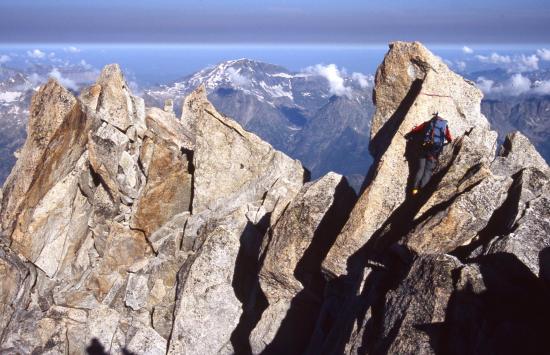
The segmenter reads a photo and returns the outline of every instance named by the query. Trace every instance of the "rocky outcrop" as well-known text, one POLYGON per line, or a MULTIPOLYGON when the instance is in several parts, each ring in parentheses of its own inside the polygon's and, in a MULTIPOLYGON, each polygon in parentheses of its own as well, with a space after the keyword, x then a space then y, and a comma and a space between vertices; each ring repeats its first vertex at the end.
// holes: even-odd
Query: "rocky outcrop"
POLYGON ((249 250, 262 240, 265 227, 261 224, 273 225, 277 221, 282 211, 298 192, 305 180, 305 172, 298 161, 293 160, 277 151, 254 135, 243 130, 237 123, 221 116, 207 100, 202 87, 187 98, 185 105, 195 107, 194 114, 183 116, 183 120, 193 122, 188 126, 195 128, 195 149, 193 153, 194 172, 193 177, 193 213, 188 220, 183 239, 193 253, 189 256, 178 275, 179 289, 174 316, 175 320, 171 338, 169 353, 178 354, 230 353, 234 351, 230 336, 238 325, 243 309, 244 298, 240 299, 236 289, 240 287, 241 279, 254 270, 241 270, 242 258, 253 260, 259 256, 249 250))
POLYGON ((236 354, 535 353, 549 346, 545 327, 550 314, 550 251, 549 192, 550 169, 525 136, 513 132, 497 150, 495 134, 479 111, 481 93, 418 43, 393 42, 376 76, 375 100, 378 107, 373 121, 370 148, 376 159, 358 200, 345 178, 332 172, 312 182, 302 166, 218 112, 206 98, 204 86, 185 98, 181 120, 169 109, 145 108, 142 100, 132 95, 117 64, 105 67, 97 83, 75 97, 53 80, 41 87, 32 100, 27 141, 3 190, 0 213, 0 353, 53 353, 236 354), (444 149, 433 178, 417 197, 407 196, 409 180, 414 172, 418 142, 404 140, 403 135, 436 111, 446 118, 456 139, 444 149))
MULTIPOLYGON (((187 99, 196 108, 180 121, 170 112, 154 108, 146 109, 141 99, 132 95, 117 64, 105 67, 96 84, 75 97, 53 80, 40 89, 33 99, 27 142, 21 153, 21 158, 4 187, 0 217, 2 221, 2 319, 1 350, 11 352, 63 352, 80 353, 89 347, 113 353, 128 351, 139 353, 188 353, 233 352, 231 336, 238 324, 246 299, 236 296, 235 285, 256 271, 241 269, 241 258, 257 258, 248 245, 261 245, 268 228, 273 225, 307 179, 307 173, 298 161, 292 160, 218 112, 206 99, 201 87, 187 99)), ((343 186, 333 197, 341 200, 348 192, 343 186)))
POLYGON ((320 271, 320 265, 345 221, 355 200, 355 195, 343 177, 332 172, 317 181, 305 184, 294 199, 288 206, 269 236, 270 241, 259 274, 260 287, 268 302, 268 307, 264 310, 258 323, 252 332, 250 340, 253 354, 265 351, 269 353, 294 353, 299 354, 303 352, 313 331, 323 294, 325 283, 320 271))
POLYGON ((371 149, 377 157, 364 190, 341 233, 323 263, 324 271, 333 278, 327 289, 335 296, 325 298, 325 305, 319 317, 325 324, 318 323, 316 331, 318 335, 310 345, 310 353, 447 353, 513 352, 546 347, 547 340, 541 335, 543 320, 550 308, 543 300, 548 294, 547 276, 549 230, 547 207, 543 207, 548 197, 548 166, 525 137, 516 132, 509 135, 496 155, 496 133, 490 130, 486 120, 479 112, 480 93, 472 84, 453 73, 419 43, 399 43, 393 43, 377 73, 375 95, 377 110, 373 119, 371 149), (435 110, 447 119, 451 130, 457 137, 443 152, 432 180, 418 197, 407 196, 408 184, 415 169, 415 141, 405 141, 403 136, 415 125, 427 120, 435 110), (532 305, 521 293, 520 288, 532 290, 536 295, 532 305), (519 332, 529 335, 529 345, 522 342, 519 332), (514 312, 526 311, 517 317, 514 312))
MULTIPOLYGON (((372 121, 370 150, 375 158, 367 188, 362 194, 334 248, 330 252, 324 263, 325 270, 336 275, 346 274, 346 261, 387 221, 390 216, 405 200, 410 168, 406 156, 408 146, 403 136, 415 126, 429 119, 433 113, 437 112, 446 119, 454 135, 459 136, 476 127, 488 130, 489 124, 480 112, 481 91, 471 82, 467 81, 452 71, 440 60, 419 43, 394 42, 390 45, 390 49, 376 73, 374 95, 373 99, 376 105, 376 110, 372 121)), ((483 144, 491 145, 491 140, 483 144)))

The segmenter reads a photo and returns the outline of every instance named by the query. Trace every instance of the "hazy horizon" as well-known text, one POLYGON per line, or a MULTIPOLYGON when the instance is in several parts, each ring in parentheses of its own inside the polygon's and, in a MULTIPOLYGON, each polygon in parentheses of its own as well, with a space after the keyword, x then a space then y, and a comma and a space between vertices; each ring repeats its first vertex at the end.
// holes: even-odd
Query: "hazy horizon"
POLYGON ((394 0, 390 6, 385 0, 342 0, 337 3, 327 0, 303 0, 299 1, 277 0, 237 0, 229 2, 214 0, 158 0, 153 2, 145 0, 98 0, 91 2, 68 0, 45 1, 27 0, 3 0, 0 4, 0 42, 78 42, 82 43, 99 42, 124 43, 128 42, 199 43, 385 43, 393 39, 418 40, 428 43, 538 43, 547 41, 550 30, 550 12, 546 0, 464 0, 459 3, 449 0, 438 1, 420 0, 394 0))

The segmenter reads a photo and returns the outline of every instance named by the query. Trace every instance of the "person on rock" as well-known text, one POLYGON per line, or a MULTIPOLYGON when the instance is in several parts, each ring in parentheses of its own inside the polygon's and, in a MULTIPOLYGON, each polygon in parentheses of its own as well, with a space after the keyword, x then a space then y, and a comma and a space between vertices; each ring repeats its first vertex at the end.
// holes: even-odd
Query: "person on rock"
POLYGON ((433 117, 420 125, 414 127, 410 132, 405 135, 405 139, 410 140, 418 135, 422 135, 422 141, 419 149, 418 166, 413 182, 411 193, 413 196, 418 194, 420 190, 424 188, 428 183, 437 164, 438 159, 446 140, 451 143, 452 139, 447 121, 440 117, 438 113, 434 113, 433 117))

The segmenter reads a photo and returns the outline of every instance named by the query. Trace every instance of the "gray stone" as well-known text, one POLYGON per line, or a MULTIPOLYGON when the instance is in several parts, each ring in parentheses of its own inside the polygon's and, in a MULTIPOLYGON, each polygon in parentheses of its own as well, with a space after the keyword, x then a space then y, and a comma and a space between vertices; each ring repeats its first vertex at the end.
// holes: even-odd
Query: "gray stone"
POLYGON ((148 275, 143 275, 131 273, 128 278, 126 289, 125 300, 125 304, 130 307, 134 310, 138 310, 147 304, 147 298, 149 294, 149 290, 147 285, 148 281, 148 275))

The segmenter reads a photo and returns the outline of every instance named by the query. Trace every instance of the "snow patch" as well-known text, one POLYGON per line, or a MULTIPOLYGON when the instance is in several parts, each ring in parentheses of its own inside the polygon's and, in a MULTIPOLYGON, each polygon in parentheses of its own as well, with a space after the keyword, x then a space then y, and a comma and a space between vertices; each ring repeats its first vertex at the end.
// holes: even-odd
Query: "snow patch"
POLYGON ((278 77, 287 79, 291 79, 295 77, 294 76, 286 73, 277 73, 269 75, 273 77, 278 77))
POLYGON ((22 93, 21 92, 5 91, 7 92, 0 93, 0 101, 3 102, 7 103, 16 101, 17 100, 21 97, 22 93))
POLYGON ((264 91, 265 90, 270 96, 275 98, 280 97, 287 97, 292 100, 293 100, 293 96, 291 92, 285 90, 282 85, 278 84, 277 85, 269 86, 263 81, 262 82, 261 80, 260 85, 264 91))

